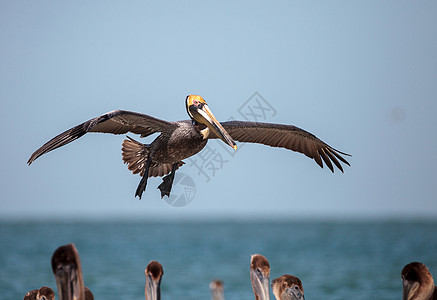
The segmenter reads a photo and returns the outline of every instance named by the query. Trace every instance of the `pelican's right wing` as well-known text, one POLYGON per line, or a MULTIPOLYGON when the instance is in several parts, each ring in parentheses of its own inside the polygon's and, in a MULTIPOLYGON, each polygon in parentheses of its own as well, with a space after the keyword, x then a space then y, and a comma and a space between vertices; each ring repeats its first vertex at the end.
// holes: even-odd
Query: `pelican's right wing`
MULTIPOLYGON (((347 165, 350 164, 340 155, 349 155, 333 148, 312 134, 304 130, 292 125, 288 125, 256 122, 234 121, 221 122, 221 124, 234 140, 242 142, 258 143, 274 147, 281 147, 305 154, 308 157, 314 159, 319 166, 323 168, 323 160, 331 171, 334 172, 333 162, 343 173, 343 169, 338 160, 347 165)), ((216 138, 214 135, 209 138, 216 138)))
POLYGON ((30 165, 35 159, 48 152, 74 141, 88 132, 94 132, 118 134, 123 134, 130 132, 141 135, 141 137, 145 137, 156 132, 167 131, 177 127, 176 123, 158 119, 145 114, 128 111, 118 110, 114 110, 80 124, 58 135, 46 143, 32 154, 27 163, 30 165))

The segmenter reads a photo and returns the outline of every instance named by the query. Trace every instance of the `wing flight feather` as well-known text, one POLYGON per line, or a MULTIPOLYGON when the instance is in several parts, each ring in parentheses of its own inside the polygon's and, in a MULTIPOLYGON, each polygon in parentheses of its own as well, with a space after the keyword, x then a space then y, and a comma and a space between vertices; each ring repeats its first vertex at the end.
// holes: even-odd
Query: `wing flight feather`
POLYGON ((118 134, 124 134, 130 132, 141 135, 141 137, 145 137, 156 132, 160 132, 173 129, 178 125, 174 122, 170 122, 152 117, 148 115, 129 111, 119 110, 114 110, 80 124, 58 135, 43 145, 32 154, 27 163, 30 165, 35 159, 48 152, 65 145, 79 138, 88 132, 94 132, 118 134))
MULTIPOLYGON (((339 161, 350 166, 350 165, 341 155, 351 156, 333 148, 312 134, 302 129, 292 125, 288 125, 256 122, 234 121, 221 122, 221 124, 234 140, 241 142, 258 143, 274 147, 279 147, 284 148, 305 154, 308 157, 314 159, 317 164, 323 169, 323 161, 331 171, 334 172, 334 165, 343 173, 343 168, 339 161)), ((217 138, 213 133, 209 138, 217 138)))

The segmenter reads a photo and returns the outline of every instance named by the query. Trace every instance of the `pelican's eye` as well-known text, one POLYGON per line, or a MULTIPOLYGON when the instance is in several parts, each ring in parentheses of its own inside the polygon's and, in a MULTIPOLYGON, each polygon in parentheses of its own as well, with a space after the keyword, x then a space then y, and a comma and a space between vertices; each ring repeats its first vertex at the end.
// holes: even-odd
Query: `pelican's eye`
POLYGON ((193 103, 197 108, 201 109, 203 107, 203 103, 198 100, 194 100, 193 103))

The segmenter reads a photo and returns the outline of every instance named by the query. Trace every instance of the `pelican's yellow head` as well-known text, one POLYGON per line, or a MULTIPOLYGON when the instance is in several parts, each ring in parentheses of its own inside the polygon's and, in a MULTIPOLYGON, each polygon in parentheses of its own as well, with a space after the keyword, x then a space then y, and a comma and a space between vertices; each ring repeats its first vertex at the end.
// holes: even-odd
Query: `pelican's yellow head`
POLYGON ((208 107, 207 103, 201 96, 197 95, 188 95, 186 99, 186 108, 189 115, 193 121, 206 125, 207 129, 201 131, 204 138, 208 138, 210 129, 217 137, 221 139, 235 149, 236 151, 237 147, 232 137, 229 134, 217 120, 212 113, 208 107))

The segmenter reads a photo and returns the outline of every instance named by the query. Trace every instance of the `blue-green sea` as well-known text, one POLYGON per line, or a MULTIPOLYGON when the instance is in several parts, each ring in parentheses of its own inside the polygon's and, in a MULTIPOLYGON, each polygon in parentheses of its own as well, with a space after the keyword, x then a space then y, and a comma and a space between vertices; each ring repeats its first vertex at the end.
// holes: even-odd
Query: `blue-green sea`
POLYGON ((79 251, 85 283, 92 291, 96 299, 144 299, 145 267, 150 260, 158 260, 163 266, 162 299, 210 299, 209 282, 214 279, 220 279, 225 283, 225 299, 254 299, 249 276, 249 263, 251 254, 260 253, 269 258, 271 269, 271 280, 284 274, 296 275, 302 280, 306 299, 402 299, 400 272, 404 265, 412 261, 422 261, 437 277, 437 222, 319 222, 315 221, 297 222, 149 222, 34 222, 2 221, 0 225, 0 299, 22 299, 26 292, 44 285, 56 288, 56 283, 51 271, 50 261, 53 251, 62 244, 74 243, 79 251))

